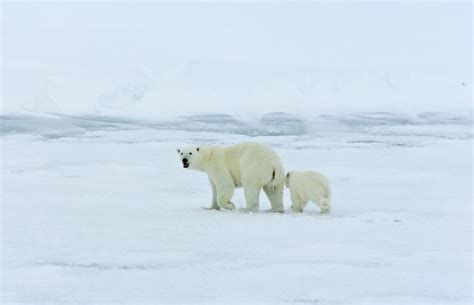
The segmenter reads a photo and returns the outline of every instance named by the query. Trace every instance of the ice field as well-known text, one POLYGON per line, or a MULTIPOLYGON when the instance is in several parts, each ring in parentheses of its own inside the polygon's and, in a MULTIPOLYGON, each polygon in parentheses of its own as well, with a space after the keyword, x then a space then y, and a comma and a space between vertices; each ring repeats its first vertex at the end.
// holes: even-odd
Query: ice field
MULTIPOLYGON (((187 302, 355 303, 366 302, 385 303, 416 302, 469 303, 471 295, 472 245, 472 124, 470 116, 427 113, 412 117, 381 113, 306 118, 282 113, 270 113, 250 123, 228 115, 205 115, 177 118, 169 122, 134 120, 100 117, 70 117, 47 115, 36 117, 2 116, 2 248, 3 302, 53 303, 58 302, 90 303, 187 302), (229 144, 244 140, 265 142, 277 150, 286 169, 315 169, 327 174, 333 189, 333 212, 322 216, 314 204, 301 215, 289 212, 289 192, 285 192, 285 214, 206 211, 200 208, 209 206, 211 193, 205 174, 183 169, 176 155, 176 147, 183 144, 229 144)), ((233 200, 239 208, 245 204, 241 188, 233 200)), ((261 194, 261 209, 270 208, 266 197, 261 194)))
MULTIPOLYGON (((472 2, 301 1, 178 2, 124 1, 2 1, 0 5, 1 81, 0 122, 1 304, 259 304, 444 304, 472 304, 473 185, 472 2), (263 192, 260 197, 260 213, 246 214, 235 211, 206 211, 211 202, 211 191, 206 174, 182 168, 175 149, 189 145, 230 145, 242 141, 257 141, 269 145, 278 153, 286 170, 318 170, 328 177, 331 185, 333 211, 328 215, 321 215, 316 205, 310 204, 302 214, 292 213, 288 189, 284 195, 285 214, 263 213, 270 205, 263 192)), ((242 188, 232 198, 237 208, 245 206, 242 188)))

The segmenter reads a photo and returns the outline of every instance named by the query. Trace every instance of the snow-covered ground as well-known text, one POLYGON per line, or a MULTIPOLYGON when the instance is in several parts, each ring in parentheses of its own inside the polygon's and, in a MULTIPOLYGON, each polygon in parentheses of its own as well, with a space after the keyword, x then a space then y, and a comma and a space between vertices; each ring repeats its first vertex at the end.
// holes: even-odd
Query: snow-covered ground
MULTIPOLYGON (((1 178, 1 303, 177 303, 202 303, 398 304, 403 303, 472 304, 472 147, 473 143, 472 94, 472 4, 468 2, 236 2, 85 1, 81 2, 1 2, 1 178), (181 168, 175 148, 189 144, 232 144, 245 139, 267 143, 279 153, 287 170, 321 170, 332 183, 334 209, 330 215, 321 215, 313 204, 302 214, 282 214, 223 212, 201 210, 210 204, 211 191, 204 174, 181 168)), ((239 208, 245 204, 241 189, 233 200, 239 208)), ((261 209, 270 208, 266 197, 261 195, 261 209)), ((290 208, 290 197, 285 193, 285 208, 290 208)))
MULTIPOLYGON (((3 152, 2 165, 2 280, 3 302, 58 303, 178 302, 227 303, 233 302, 308 303, 467 303, 472 302, 472 122, 470 116, 427 113, 409 117, 388 113, 362 113, 344 116, 301 117, 282 113, 271 113, 248 122, 229 115, 203 115, 164 121, 131 120, 107 117, 25 116, 3 116, 1 134, 3 152), (329 215, 321 215, 314 205, 302 214, 279 214, 206 211, 200 208, 210 205, 210 190, 205 174, 183 169, 176 155, 176 146, 192 143, 230 144, 243 140, 261 141, 275 147, 287 169, 314 169, 324 172, 332 182, 334 211, 329 215)), ((238 207, 245 205, 241 189, 233 199, 238 207)), ((267 199, 261 195, 261 209, 270 208, 267 199)), ((290 198, 285 192, 285 208, 289 208, 290 198)))

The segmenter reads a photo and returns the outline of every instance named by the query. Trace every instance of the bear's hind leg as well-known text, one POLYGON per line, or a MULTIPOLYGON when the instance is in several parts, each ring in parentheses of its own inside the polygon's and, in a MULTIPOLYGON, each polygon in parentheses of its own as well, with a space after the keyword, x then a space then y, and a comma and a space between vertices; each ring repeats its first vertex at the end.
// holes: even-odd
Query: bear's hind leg
POLYGON ((282 213, 284 212, 283 199, 283 185, 264 185, 263 189, 271 204, 271 209, 266 211, 271 212, 275 212, 282 213))
POLYGON ((244 185, 243 188, 244 188, 244 192, 246 203, 246 208, 239 209, 241 210, 239 211, 246 212, 257 212, 259 208, 259 203, 260 187, 251 186, 247 185, 244 185))

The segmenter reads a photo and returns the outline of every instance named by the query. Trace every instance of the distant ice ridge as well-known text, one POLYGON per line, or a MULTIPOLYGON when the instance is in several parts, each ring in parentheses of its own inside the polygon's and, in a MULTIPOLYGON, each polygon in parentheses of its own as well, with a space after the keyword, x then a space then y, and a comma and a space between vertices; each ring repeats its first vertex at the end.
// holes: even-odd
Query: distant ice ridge
POLYGON ((466 114, 424 112, 413 115, 384 112, 371 112, 344 114, 327 114, 315 116, 302 116, 279 112, 273 112, 255 117, 243 117, 226 114, 207 114, 180 116, 175 118, 151 120, 120 117, 89 115, 61 115, 57 114, 43 115, 7 115, 1 116, 0 136, 33 136, 41 140, 48 140, 79 137, 86 141, 112 141, 133 143, 155 141, 173 141, 178 134, 181 141, 196 143, 222 143, 222 134, 229 134, 229 141, 256 139, 271 142, 275 145, 291 146, 293 148, 303 148, 314 147, 316 138, 320 148, 381 146, 402 147, 421 146, 439 139, 472 139, 472 115, 466 114), (280 141, 281 136, 286 139, 280 141))

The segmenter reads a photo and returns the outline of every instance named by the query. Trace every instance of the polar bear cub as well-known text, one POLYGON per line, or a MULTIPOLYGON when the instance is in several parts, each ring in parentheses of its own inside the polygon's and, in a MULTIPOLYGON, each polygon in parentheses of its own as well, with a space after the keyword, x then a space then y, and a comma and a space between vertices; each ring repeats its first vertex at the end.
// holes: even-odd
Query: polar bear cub
POLYGON ((320 173, 313 171, 292 171, 287 173, 286 178, 286 187, 289 188, 292 202, 292 207, 293 212, 303 212, 303 210, 309 201, 316 203, 320 208, 322 213, 328 213, 331 208, 331 192, 328 180, 320 173))
POLYGON ((243 187, 247 207, 241 210, 248 212, 256 212, 259 208, 259 196, 262 188, 271 202, 271 212, 283 212, 283 192, 285 181, 285 172, 279 157, 272 149, 265 145, 255 142, 245 142, 234 145, 228 146, 213 146, 191 147, 176 150, 184 168, 189 168, 207 173, 212 191, 212 201, 209 209, 228 209, 232 210, 236 207, 231 201, 236 187, 243 187))

